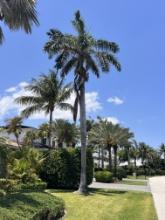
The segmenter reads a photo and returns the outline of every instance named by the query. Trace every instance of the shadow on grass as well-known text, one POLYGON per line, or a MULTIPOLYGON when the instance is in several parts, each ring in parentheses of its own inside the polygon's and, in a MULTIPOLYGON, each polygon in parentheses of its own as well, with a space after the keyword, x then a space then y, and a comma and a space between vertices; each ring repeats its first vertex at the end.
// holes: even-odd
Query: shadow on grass
POLYGON ((29 204, 34 207, 36 207, 40 206, 40 202, 37 201, 31 198, 32 197, 27 194, 19 193, 12 193, 14 194, 10 194, 2 198, 0 198, 0 207, 7 208, 11 208, 16 203, 19 201, 25 204, 26 206, 26 204, 30 205, 29 204))
MULTIPOLYGON (((121 195, 127 193, 127 191, 121 190, 117 190, 101 189, 91 188, 87 191, 90 193, 83 195, 86 196, 93 196, 97 194, 106 196, 110 196, 121 195)), ((54 189, 49 189, 51 190, 46 190, 50 193, 65 193, 63 194, 67 193, 65 194, 69 193, 73 193, 74 195, 75 190, 54 189)))

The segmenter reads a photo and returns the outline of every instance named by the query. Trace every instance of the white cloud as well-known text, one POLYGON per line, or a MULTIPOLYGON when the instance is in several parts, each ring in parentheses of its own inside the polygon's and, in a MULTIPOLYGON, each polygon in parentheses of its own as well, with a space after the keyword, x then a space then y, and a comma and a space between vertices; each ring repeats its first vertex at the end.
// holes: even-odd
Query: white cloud
MULTIPOLYGON (((26 82, 20 82, 16 87, 12 87, 8 89, 9 90, 10 89, 10 94, 0 97, 0 120, 5 119, 6 116, 10 115, 13 111, 17 113, 18 115, 23 109, 23 107, 19 105, 14 102, 15 99, 21 96, 32 95, 32 93, 28 91, 25 90, 25 87, 29 84, 26 82), (12 88, 16 88, 15 89, 11 89, 12 88)), ((87 92, 86 95, 86 105, 87 111, 88 113, 95 112, 102 109, 101 103, 99 101, 99 96, 97 92, 87 92)), ((72 115, 70 111, 61 111, 60 109, 56 109, 54 112, 54 115, 53 115, 55 119, 58 118, 68 119, 68 120, 72 119, 72 115)), ((48 119, 48 115, 47 117, 44 112, 40 112, 31 116, 29 119, 33 120, 36 119, 48 119)), ((75 96, 73 93, 67 102, 71 104, 75 103, 74 102, 75 96)))
POLYGON ((7 89, 6 92, 9 93, 15 92, 17 89, 17 87, 11 87, 7 89))
POLYGON ((120 122, 118 118, 111 116, 109 117, 107 117, 106 120, 107 120, 113 124, 116 125, 114 124, 119 124, 120 122))
POLYGON ((114 97, 107 98, 109 99, 107 101, 111 103, 116 105, 120 105, 124 103, 124 102, 125 101, 120 98, 116 96, 114 97))

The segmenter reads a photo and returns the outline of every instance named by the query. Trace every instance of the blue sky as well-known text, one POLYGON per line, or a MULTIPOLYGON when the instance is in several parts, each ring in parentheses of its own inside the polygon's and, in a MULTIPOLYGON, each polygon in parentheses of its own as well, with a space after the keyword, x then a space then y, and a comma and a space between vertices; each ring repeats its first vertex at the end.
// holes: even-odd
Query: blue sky
MULTIPOLYGON (((47 40, 46 32, 53 27, 65 32, 73 33, 73 29, 70 21, 73 19, 74 13, 78 8, 86 22, 87 30, 93 34, 96 38, 104 38, 108 40, 117 42, 121 48, 118 57, 122 65, 122 72, 118 73, 112 68, 110 74, 103 74, 99 80, 92 76, 87 86, 88 112, 88 116, 95 117, 98 115, 112 119, 117 120, 125 126, 130 128, 135 134, 137 141, 143 141, 156 147, 165 140, 165 109, 164 86, 165 76, 163 67, 165 46, 164 42, 165 36, 164 22, 165 18, 164 8, 165 4, 164 0, 140 0, 136 1, 126 0, 118 0, 114 1, 108 0, 97 1, 93 0, 71 0, 67 2, 64 0, 58 1, 50 0, 48 1, 38 1, 38 10, 40 25, 39 27, 34 27, 32 35, 27 35, 21 31, 17 32, 10 32, 7 27, 2 26, 5 33, 5 43, 0 47, 1 61, 0 109, 0 123, 2 124, 5 118, 11 117, 20 111, 17 107, 12 105, 12 99, 22 93, 25 82, 29 82, 32 77, 36 77, 42 73, 47 73, 49 69, 53 67, 53 60, 48 60, 47 55, 43 53, 42 49, 44 44, 47 40), (111 102, 106 101, 110 99, 111 102)), ((35 126, 41 122, 41 118, 37 117, 25 122, 27 124, 35 126)))

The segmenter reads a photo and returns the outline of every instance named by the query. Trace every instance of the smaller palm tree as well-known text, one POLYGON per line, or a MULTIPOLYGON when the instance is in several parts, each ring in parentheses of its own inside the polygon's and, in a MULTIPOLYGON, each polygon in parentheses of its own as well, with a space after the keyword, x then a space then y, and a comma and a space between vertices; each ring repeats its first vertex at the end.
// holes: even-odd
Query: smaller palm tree
POLYGON ((23 96, 16 99, 15 102, 25 106, 25 108, 21 113, 24 117, 28 117, 37 112, 44 112, 47 116, 49 113, 49 146, 52 147, 52 140, 51 142, 52 136, 52 131, 53 113, 55 109, 68 110, 72 110, 72 106, 65 101, 69 99, 69 98, 73 90, 71 84, 64 85, 64 81, 63 79, 59 79, 57 75, 58 74, 53 71, 49 71, 51 72, 47 75, 42 75, 37 79, 33 79, 31 83, 31 84, 26 87, 26 90, 31 92, 33 94, 29 96, 23 96))
POLYGON ((160 149, 161 157, 163 154, 164 161, 165 163, 165 144, 163 142, 160 147, 160 149))
POLYGON ((53 124, 53 133, 58 143, 58 147, 62 148, 64 143, 65 143, 67 147, 75 147, 76 144, 79 140, 79 129, 73 124, 67 121, 62 119, 57 119, 53 124))
POLYGON ((20 133, 21 135, 22 128, 23 118, 19 116, 17 116, 6 120, 6 128, 8 133, 11 134, 13 133, 15 136, 17 143, 18 146, 20 146, 19 139, 20 133))

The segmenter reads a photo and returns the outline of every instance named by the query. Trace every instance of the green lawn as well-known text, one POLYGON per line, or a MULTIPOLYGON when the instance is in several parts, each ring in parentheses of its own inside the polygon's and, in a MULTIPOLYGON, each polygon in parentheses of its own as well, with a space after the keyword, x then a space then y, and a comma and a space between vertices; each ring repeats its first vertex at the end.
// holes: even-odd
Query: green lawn
POLYGON ((135 179, 147 180, 148 180, 149 177, 146 177, 146 179, 145 178, 145 176, 137 176, 137 177, 129 175, 129 176, 126 177, 129 179, 133 179, 137 180, 135 179))
POLYGON ((147 181, 142 181, 144 182, 140 181, 136 180, 138 181, 133 181, 129 180, 131 181, 127 180, 123 180, 118 183, 123 184, 132 185, 136 185, 147 186, 147 181))
POLYGON ((105 190, 93 190, 89 196, 81 196, 70 191, 48 190, 53 195, 61 198, 65 201, 66 207, 66 216, 62 219, 67 220, 157 220, 156 214, 154 209, 152 197, 150 193, 132 192, 119 191, 105 190))

